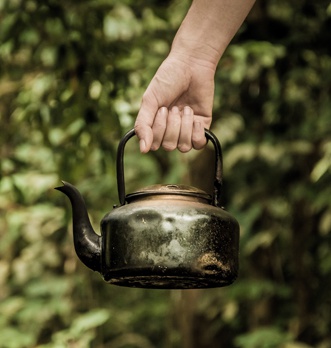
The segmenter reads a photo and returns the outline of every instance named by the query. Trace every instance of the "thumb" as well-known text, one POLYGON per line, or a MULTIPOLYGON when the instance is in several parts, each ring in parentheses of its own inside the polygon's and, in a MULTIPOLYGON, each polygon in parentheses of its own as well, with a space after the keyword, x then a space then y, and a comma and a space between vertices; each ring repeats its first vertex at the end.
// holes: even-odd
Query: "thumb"
POLYGON ((152 144, 153 138, 153 134, 152 129, 151 127, 147 125, 141 124, 137 121, 134 128, 135 128, 135 132, 139 140, 139 145, 141 154, 142 153, 147 153, 150 149, 152 144))
POLYGON ((135 132, 139 140, 139 144, 141 153, 146 153, 150 150, 153 140, 153 134, 152 127, 157 109, 157 107, 155 112, 145 104, 147 103, 143 101, 139 111, 136 119, 134 129, 135 127, 135 132))

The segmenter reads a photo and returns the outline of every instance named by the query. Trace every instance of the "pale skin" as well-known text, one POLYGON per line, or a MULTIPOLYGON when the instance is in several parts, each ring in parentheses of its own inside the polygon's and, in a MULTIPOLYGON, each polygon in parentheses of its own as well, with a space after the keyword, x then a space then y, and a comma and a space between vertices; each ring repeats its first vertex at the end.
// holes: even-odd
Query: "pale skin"
POLYGON ((140 151, 146 153, 151 150, 155 151, 161 146, 168 151, 177 149, 182 152, 187 152, 193 149, 202 149, 206 143, 204 128, 209 129, 212 119, 212 111, 214 95, 214 77, 218 63, 228 45, 248 14, 255 0, 194 0, 173 41, 169 55, 160 66, 143 95, 141 106, 135 122, 135 130, 139 139, 140 151))

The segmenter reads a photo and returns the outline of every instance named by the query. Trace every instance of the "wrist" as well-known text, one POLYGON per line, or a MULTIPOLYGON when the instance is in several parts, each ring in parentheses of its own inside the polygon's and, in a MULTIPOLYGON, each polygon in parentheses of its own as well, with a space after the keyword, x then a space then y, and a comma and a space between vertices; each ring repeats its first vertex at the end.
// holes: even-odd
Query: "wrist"
POLYGON ((217 65, 221 57, 222 53, 211 45, 201 40, 195 38, 176 36, 172 44, 170 54, 171 56, 181 60, 190 64, 202 66, 216 71, 217 65))
POLYGON ((210 9, 201 8, 198 1, 193 1, 193 3, 182 23, 173 41, 171 49, 171 53, 188 58, 194 62, 202 63, 216 70, 217 65, 228 43, 228 39, 224 36, 227 31, 222 29, 219 25, 218 18, 217 19, 210 15, 210 9))
POLYGON ((225 50, 247 15, 255 0, 193 0, 192 4, 177 33, 174 39, 171 52, 197 62, 213 67, 214 70, 225 50))

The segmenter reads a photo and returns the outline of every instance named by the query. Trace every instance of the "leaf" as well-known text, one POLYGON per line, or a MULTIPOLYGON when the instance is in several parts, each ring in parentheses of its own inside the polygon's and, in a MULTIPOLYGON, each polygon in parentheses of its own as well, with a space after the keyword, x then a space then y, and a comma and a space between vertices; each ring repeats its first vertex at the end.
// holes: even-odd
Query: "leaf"
POLYGON ((313 182, 316 182, 321 179, 320 178, 330 170, 331 166, 331 156, 330 158, 326 157, 323 157, 322 159, 318 161, 316 165, 314 167, 311 173, 311 178, 313 182))
POLYGON ((262 231, 258 233, 250 237, 250 238, 245 245, 244 250, 244 254, 248 255, 252 254, 256 249, 261 248, 268 248, 274 241, 276 237, 276 235, 272 232, 274 231, 262 231))
POLYGON ((3 348, 27 348, 32 347, 35 341, 34 333, 32 332, 23 332, 19 329, 14 327, 8 327, 4 328, 0 328, 1 346, 3 348))
POLYGON ((71 331, 75 333, 75 335, 78 335, 85 332, 86 331, 97 327, 103 324, 109 319, 110 315, 108 310, 104 309, 94 309, 84 314, 75 319, 72 325, 71 331))
POLYGON ((241 348, 279 348, 283 344, 288 342, 291 338, 290 334, 286 333, 275 327, 262 327, 250 333, 243 334, 235 338, 235 343, 236 347, 241 348))
POLYGON ((228 150, 224 157, 224 162, 226 166, 228 169, 234 167, 237 163, 241 161, 248 162, 250 161, 257 156, 257 148, 254 144, 250 143, 244 143, 240 144, 240 143, 235 145, 229 150, 228 150))

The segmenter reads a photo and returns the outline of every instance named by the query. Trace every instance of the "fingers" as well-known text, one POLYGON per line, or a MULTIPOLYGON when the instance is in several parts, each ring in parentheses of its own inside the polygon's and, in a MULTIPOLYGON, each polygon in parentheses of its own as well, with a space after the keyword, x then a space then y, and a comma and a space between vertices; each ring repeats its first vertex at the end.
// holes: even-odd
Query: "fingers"
POLYGON ((207 140, 205 136, 205 129, 202 124, 201 121, 197 120, 193 122, 192 140, 192 144, 194 149, 199 150, 203 148, 206 145, 207 141, 207 140))
POLYGON ((162 143, 162 147, 167 151, 171 151, 176 149, 177 147, 179 137, 181 128, 181 114, 178 108, 179 107, 174 106, 169 112, 167 120, 167 126, 162 143))
POLYGON ((178 107, 174 106, 169 110, 165 107, 161 107, 156 113, 153 124, 151 125, 138 121, 141 119, 137 117, 135 128, 136 133, 140 141, 140 150, 143 154, 150 150, 155 151, 161 146, 167 151, 172 151, 178 148, 178 150, 184 153, 189 151, 193 148, 198 150, 203 148, 207 142, 205 137, 203 117, 201 116, 195 116, 192 108, 186 105, 183 110, 180 111, 178 107), (144 127, 140 126, 144 123, 144 127))
POLYGON ((188 106, 185 106, 183 111, 182 118, 179 140, 178 141, 178 150, 182 152, 187 152, 191 150, 192 146, 193 135, 192 133, 193 129, 194 113, 192 109, 188 106))
POLYGON ((167 151, 172 151, 178 148, 182 152, 188 152, 192 147, 193 114, 193 110, 186 105, 181 113, 177 106, 175 106, 168 111, 167 107, 162 107, 157 114, 152 128, 153 134, 153 142, 151 148, 154 151, 158 149, 161 145, 167 151))
POLYGON ((155 151, 161 146, 167 151, 171 151, 177 149, 183 153, 190 151, 192 148, 197 149, 201 149, 205 146, 206 142, 204 127, 200 116, 195 116, 192 108, 186 105, 181 112, 178 107, 174 106, 170 111, 165 106, 158 110, 152 129, 153 133, 153 140, 151 150, 155 151))
POLYGON ((158 111, 155 117, 154 122, 152 127, 153 137, 153 141, 151 147, 151 151, 156 151, 160 146, 163 140, 165 132, 167 125, 168 113, 168 109, 165 107, 161 107, 158 111))

